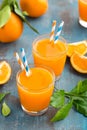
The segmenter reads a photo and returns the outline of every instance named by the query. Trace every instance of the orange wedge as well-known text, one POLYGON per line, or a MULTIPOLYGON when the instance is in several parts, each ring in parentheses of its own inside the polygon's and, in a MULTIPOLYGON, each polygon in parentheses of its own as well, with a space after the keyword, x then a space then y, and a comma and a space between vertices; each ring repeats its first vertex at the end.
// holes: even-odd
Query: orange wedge
POLYGON ((81 54, 82 55, 86 54, 87 50, 87 41, 85 40, 83 41, 77 42, 68 44, 68 49, 67 56, 70 57, 71 57, 71 56, 74 52, 75 51, 81 54))
POLYGON ((10 79, 11 73, 11 68, 8 62, 4 61, 1 61, 0 64, 0 84, 4 84, 5 83, 10 79))
POLYGON ((70 59, 71 64, 73 68, 77 71, 81 73, 87 73, 87 57, 79 54, 80 53, 74 52, 70 59))

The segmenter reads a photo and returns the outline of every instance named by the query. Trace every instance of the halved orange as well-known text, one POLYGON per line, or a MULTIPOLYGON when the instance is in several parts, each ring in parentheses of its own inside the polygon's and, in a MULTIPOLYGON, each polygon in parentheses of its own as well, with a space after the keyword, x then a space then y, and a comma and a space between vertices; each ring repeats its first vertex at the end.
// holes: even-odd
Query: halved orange
POLYGON ((86 40, 82 41, 73 43, 69 43, 68 45, 68 49, 67 56, 70 57, 71 57, 71 56, 74 52, 75 51, 81 54, 82 55, 86 54, 87 50, 87 41, 86 40))
POLYGON ((1 61, 0 64, 0 84, 4 84, 5 83, 10 79, 11 73, 11 67, 7 61, 1 61))
POLYGON ((80 54, 76 52, 74 52, 70 59, 71 64, 73 68, 77 71, 81 73, 87 73, 87 57, 80 54))

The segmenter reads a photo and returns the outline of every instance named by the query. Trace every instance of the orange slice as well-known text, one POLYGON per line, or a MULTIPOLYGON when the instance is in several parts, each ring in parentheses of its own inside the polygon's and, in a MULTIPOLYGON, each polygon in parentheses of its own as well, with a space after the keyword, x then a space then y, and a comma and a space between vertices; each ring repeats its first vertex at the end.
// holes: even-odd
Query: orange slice
POLYGON ((10 63, 8 63, 5 61, 1 61, 0 64, 0 84, 4 84, 5 83, 10 79, 11 73, 11 68, 9 64, 10 63))
POLYGON ((86 54, 87 50, 87 41, 85 40, 83 41, 77 42, 68 44, 68 49, 67 56, 70 57, 71 57, 71 56, 74 52, 75 51, 81 54, 82 55, 86 54))
POLYGON ((73 68, 77 71, 81 73, 87 73, 87 57, 79 54, 80 53, 75 52, 75 54, 74 52, 70 59, 71 64, 73 68))

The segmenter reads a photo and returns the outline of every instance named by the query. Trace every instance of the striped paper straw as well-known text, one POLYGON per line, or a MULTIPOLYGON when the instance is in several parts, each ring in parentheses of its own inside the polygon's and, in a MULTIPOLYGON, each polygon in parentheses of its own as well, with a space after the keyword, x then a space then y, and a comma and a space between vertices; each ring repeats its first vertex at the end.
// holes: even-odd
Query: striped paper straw
POLYGON ((54 20, 52 24, 52 29, 50 35, 50 42, 54 40, 54 35, 56 24, 56 20, 54 20))
POLYGON ((22 70, 26 69, 25 68, 17 52, 14 53, 16 54, 14 54, 17 60, 19 65, 20 65, 22 70))
POLYGON ((27 60, 25 53, 24 48, 21 48, 22 59, 25 67, 26 72, 26 76, 29 76, 30 75, 30 71, 27 60))
POLYGON ((55 37, 55 39, 54 43, 57 43, 58 40, 62 30, 64 23, 64 21, 62 21, 58 28, 57 33, 55 37))

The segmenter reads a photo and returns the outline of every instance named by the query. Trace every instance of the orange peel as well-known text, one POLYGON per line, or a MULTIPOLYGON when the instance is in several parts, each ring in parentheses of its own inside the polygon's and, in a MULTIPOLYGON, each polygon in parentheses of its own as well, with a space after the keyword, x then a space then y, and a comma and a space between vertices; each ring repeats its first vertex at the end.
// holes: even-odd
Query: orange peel
POLYGON ((77 71, 81 73, 87 74, 87 57, 80 54, 76 52, 74 52, 70 59, 71 64, 73 68, 77 71))
POLYGON ((73 56, 72 55, 75 51, 82 55, 86 54, 87 50, 87 41, 85 40, 83 41, 73 43, 69 43, 68 46, 67 56, 69 57, 73 56))
POLYGON ((11 73, 11 67, 7 61, 1 61, 0 64, 0 85, 3 84, 4 84, 10 79, 11 73))

